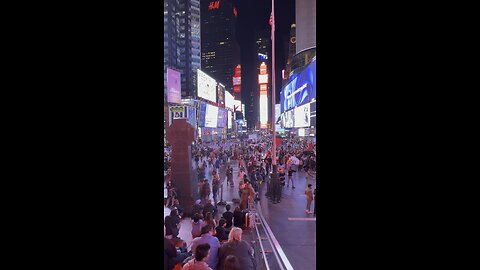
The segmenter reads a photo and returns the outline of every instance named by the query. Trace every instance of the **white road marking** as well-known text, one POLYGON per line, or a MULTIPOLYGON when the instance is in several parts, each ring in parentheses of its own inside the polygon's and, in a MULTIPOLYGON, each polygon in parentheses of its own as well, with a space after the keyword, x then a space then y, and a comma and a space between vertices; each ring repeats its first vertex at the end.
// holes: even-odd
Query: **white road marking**
POLYGON ((293 221, 316 221, 316 218, 290 218, 289 216, 288 220, 293 221))

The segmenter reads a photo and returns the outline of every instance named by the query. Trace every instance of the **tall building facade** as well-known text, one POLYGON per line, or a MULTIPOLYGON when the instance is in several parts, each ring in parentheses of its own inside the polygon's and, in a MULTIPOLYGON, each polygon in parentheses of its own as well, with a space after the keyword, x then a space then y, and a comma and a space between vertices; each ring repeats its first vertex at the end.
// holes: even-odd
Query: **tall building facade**
POLYGON ((292 71, 292 62, 293 58, 296 53, 296 26, 297 25, 293 24, 291 26, 289 39, 288 42, 288 52, 287 61, 285 69, 285 78, 284 82, 289 76, 292 71))
POLYGON ((295 4, 296 32, 297 37, 296 48, 296 52, 297 54, 307 49, 311 48, 316 47, 316 1, 306 0, 296 0, 295 4))
POLYGON ((239 47, 236 41, 235 27, 236 21, 236 17, 232 0, 201 0, 201 56, 202 70, 219 82, 223 84, 228 91, 233 92, 233 83, 232 78, 235 68, 240 62, 239 47))
POLYGON ((181 75, 181 91, 182 97, 193 97, 196 92, 196 70, 201 68, 200 54, 201 50, 200 27, 200 0, 164 0, 164 89, 166 89, 166 72, 167 68, 171 68, 180 71, 181 75))
POLYGON ((269 77, 267 86, 268 98, 269 101, 268 106, 268 119, 272 119, 271 116, 271 74, 271 29, 261 29, 256 31, 255 32, 255 59, 254 63, 256 69, 255 76, 256 81, 254 85, 255 85, 255 91, 250 91, 249 97, 246 108, 247 112, 250 116, 246 119, 253 119, 249 123, 250 127, 260 128, 260 85, 258 81, 258 74, 260 74, 260 67, 262 63, 265 63, 267 67, 267 73, 269 77))

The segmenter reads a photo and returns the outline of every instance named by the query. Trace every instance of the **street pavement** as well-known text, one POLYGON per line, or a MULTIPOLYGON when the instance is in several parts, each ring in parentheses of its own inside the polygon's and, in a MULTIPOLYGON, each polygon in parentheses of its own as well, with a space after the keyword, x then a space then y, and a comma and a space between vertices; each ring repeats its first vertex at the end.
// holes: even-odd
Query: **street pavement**
MULTIPOLYGON (((308 175, 303 171, 294 173, 293 178, 295 189, 284 187, 282 193, 282 198, 280 203, 276 204, 272 204, 265 195, 267 185, 263 184, 260 188, 260 206, 264 217, 271 229, 274 235, 294 269, 314 270, 316 266, 316 219, 314 215, 305 213, 306 205, 305 190, 308 184, 312 184, 314 190, 316 187, 316 179, 308 175)), ((224 178, 223 193, 223 200, 230 204, 232 213, 238 204, 232 202, 232 198, 239 198, 238 193, 238 161, 232 161, 231 164, 233 171, 235 188, 228 187, 224 178)), ((181 221, 181 226, 179 237, 187 242, 187 246, 191 241, 191 218, 186 218, 181 221)), ((256 236, 253 231, 244 231, 243 238, 248 241, 255 240, 256 236)), ((220 219, 221 215, 225 210, 225 206, 218 206, 218 212, 215 216, 216 221, 220 219)), ((212 180, 211 173, 213 168, 209 166, 206 171, 206 177, 209 181, 210 185, 212 180)), ((164 207, 164 217, 169 214, 170 209, 164 207)), ((220 190, 217 198, 220 202, 220 190)), ((313 213, 314 207, 313 202, 311 210, 313 213)), ((213 200, 212 194, 209 198, 213 200)))
MULTIPOLYGON (((276 204, 271 203, 265 195, 266 189, 266 185, 262 185, 260 189, 261 197, 260 206, 264 217, 271 229, 274 235, 294 269, 312 270, 316 268, 316 217, 312 214, 306 214, 306 201, 305 190, 308 184, 312 184, 315 190, 317 180, 307 175, 304 171, 293 173, 293 178, 295 189, 291 187, 284 187, 282 193, 282 198, 280 203, 276 204)), ((312 202, 311 212, 313 212, 314 208, 314 203, 312 202)))

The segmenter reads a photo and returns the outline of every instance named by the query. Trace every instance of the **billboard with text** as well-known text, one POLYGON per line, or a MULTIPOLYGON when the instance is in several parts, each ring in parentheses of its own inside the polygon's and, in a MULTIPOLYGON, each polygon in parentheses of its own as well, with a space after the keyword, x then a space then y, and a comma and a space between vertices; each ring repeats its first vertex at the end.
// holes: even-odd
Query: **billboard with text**
POLYGON ((181 76, 180 72, 169 68, 167 68, 167 102, 169 103, 173 103, 180 104, 181 102, 181 80, 180 76, 181 76))
POLYGON ((290 77, 289 81, 282 90, 280 94, 280 98, 281 110, 282 113, 289 110, 301 105, 308 103, 314 98, 316 98, 316 60, 300 71, 295 73, 290 77))
POLYGON ((216 103, 217 101, 217 84, 215 80, 204 72, 198 69, 197 72, 197 96, 206 100, 216 103))

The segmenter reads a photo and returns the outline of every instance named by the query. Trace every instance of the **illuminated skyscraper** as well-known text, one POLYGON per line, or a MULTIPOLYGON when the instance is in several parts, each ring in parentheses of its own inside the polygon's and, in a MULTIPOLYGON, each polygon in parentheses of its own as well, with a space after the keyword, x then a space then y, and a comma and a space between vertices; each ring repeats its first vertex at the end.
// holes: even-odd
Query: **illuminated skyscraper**
POLYGON ((240 63, 239 58, 239 48, 236 40, 235 29, 236 17, 234 10, 233 1, 229 0, 201 0, 201 54, 202 70, 224 85, 228 91, 233 92, 233 84, 232 77, 235 67, 240 63))
POLYGON ((200 0, 164 0, 164 89, 166 89, 166 70, 168 66, 181 72, 181 91, 182 97, 193 96, 196 92, 196 70, 201 68, 200 57, 200 0))

